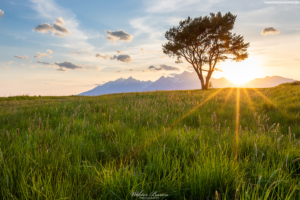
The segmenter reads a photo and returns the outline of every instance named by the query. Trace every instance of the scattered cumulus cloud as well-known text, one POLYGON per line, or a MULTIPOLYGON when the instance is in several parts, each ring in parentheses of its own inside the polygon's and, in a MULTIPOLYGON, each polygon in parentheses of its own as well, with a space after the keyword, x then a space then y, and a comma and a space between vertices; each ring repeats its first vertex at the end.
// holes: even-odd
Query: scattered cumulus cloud
POLYGON ((130 63, 132 60, 131 56, 124 54, 119 55, 115 55, 112 57, 106 54, 105 55, 97 54, 96 53, 95 57, 100 58, 102 58, 106 60, 108 59, 112 60, 116 60, 121 62, 130 63))
POLYGON ((119 70, 121 71, 116 71, 116 73, 121 73, 123 71, 119 70))
POLYGON ((52 50, 48 49, 47 52, 48 54, 52 54, 54 52, 52 50))
POLYGON ((9 67, 3 66, 3 67, 6 71, 8 68, 9 67))
POLYGON ((37 53, 35 54, 34 58, 41 59, 41 57, 47 57, 52 58, 52 56, 51 56, 46 53, 35 52, 37 53))
POLYGON ((56 31, 55 29, 52 25, 45 23, 39 25, 38 26, 33 28, 33 32, 35 29, 37 32, 44 33, 48 33, 50 30, 50 32, 54 32, 56 31))
POLYGON ((47 62, 37 61, 37 63, 45 65, 51 65, 47 62))
POLYGON ((21 56, 15 55, 14 57, 22 59, 29 59, 29 57, 25 56, 27 55, 21 56))
POLYGON ((65 34, 71 34, 71 32, 67 29, 68 28, 61 26, 65 24, 63 19, 64 18, 60 17, 56 19, 53 24, 43 23, 33 28, 32 31, 36 31, 40 33, 45 33, 52 32, 52 35, 55 35, 59 37, 65 37, 65 34))
POLYGON ((55 24, 65 25, 65 23, 62 17, 60 17, 56 19, 54 23, 55 24))
POLYGON ((4 15, 4 11, 0 9, 0 17, 3 17, 4 15))
POLYGON ((72 54, 80 54, 80 52, 71 51, 72 54))
POLYGON ((168 71, 180 71, 180 69, 176 67, 164 65, 158 65, 161 67, 156 68, 158 67, 152 66, 148 67, 149 70, 155 71, 159 71, 163 70, 168 71))
POLYGON ((82 66, 76 65, 74 63, 66 61, 65 61, 61 63, 55 62, 54 65, 56 65, 60 67, 60 69, 61 69, 63 70, 57 70, 60 71, 66 71, 63 69, 61 68, 72 69, 74 69, 72 70, 82 68, 82 66))
POLYGON ((123 51, 118 50, 115 52, 119 53, 123 53, 123 51))
MULTIPOLYGON (((30 0, 32 9, 37 12, 39 19, 46 19, 39 24, 45 22, 53 25, 54 21, 58 25, 62 26, 67 28, 71 34, 68 35, 64 33, 57 34, 60 32, 55 31, 56 35, 54 34, 53 37, 57 36, 61 36, 61 37, 65 36, 66 37, 59 41, 59 44, 53 44, 58 45, 62 47, 69 48, 69 51, 80 49, 85 49, 89 51, 94 51, 95 46, 88 42, 88 39, 93 38, 98 36, 99 34, 98 32, 90 31, 88 32, 79 27, 80 23, 78 20, 78 16, 74 13, 68 8, 61 5, 59 5, 59 1, 51 0, 30 0), (57 17, 62 17, 64 21, 65 25, 62 25, 62 20, 59 19, 55 21, 57 17)), ((48 31, 47 35, 53 33, 48 31)), ((49 44, 50 44, 50 41, 44 41, 49 44)))
POLYGON ((14 61, 10 61, 9 63, 8 61, 8 64, 12 64, 13 62, 14 61))
POLYGON ((107 35, 106 39, 111 42, 116 43, 116 40, 130 42, 132 40, 133 36, 129 34, 122 30, 118 30, 120 31, 105 31, 107 35))
POLYGON ((272 27, 267 27, 269 28, 264 28, 261 33, 262 35, 267 36, 265 35, 270 35, 279 34, 280 32, 280 31, 272 27))
POLYGON ((131 56, 127 55, 123 54, 125 55, 117 55, 119 56, 114 55, 111 59, 116 59, 118 61, 128 63, 132 62, 132 60, 131 56))
POLYGON ((104 55, 96 54, 95 57, 100 58, 102 58, 106 60, 108 59, 112 59, 110 58, 112 57, 106 54, 104 55))
POLYGON ((65 72, 67 71, 62 68, 60 68, 55 70, 65 72))

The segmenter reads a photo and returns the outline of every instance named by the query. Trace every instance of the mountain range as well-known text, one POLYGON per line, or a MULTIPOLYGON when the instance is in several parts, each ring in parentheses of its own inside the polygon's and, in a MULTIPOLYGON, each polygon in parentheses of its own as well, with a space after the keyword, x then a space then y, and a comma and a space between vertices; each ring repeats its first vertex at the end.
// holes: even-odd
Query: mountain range
MULTIPOLYGON (((84 92, 78 95, 93 96, 105 94, 135 92, 153 91, 160 90, 186 90, 201 89, 201 84, 196 72, 189 72, 185 71, 182 73, 176 75, 172 77, 168 76, 168 77, 163 76, 154 82, 150 81, 141 81, 130 77, 126 79, 120 78, 114 81, 110 81, 102 85, 99 85, 91 90, 84 92)), ((274 87, 280 84, 290 82, 294 82, 295 80, 282 77, 278 76, 274 76, 270 77, 268 76, 264 78, 257 78, 250 81, 244 84, 240 85, 240 87, 259 88, 274 87)), ((210 78, 214 88, 237 87, 237 85, 231 82, 223 77, 218 79, 210 78)))

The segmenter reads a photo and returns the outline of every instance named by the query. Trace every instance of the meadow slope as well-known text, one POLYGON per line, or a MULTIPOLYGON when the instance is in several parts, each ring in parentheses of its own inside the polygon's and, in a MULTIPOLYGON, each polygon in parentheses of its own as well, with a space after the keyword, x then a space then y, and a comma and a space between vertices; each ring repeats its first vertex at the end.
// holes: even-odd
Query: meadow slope
POLYGON ((0 199, 142 199, 134 196, 134 192, 148 194, 154 192, 165 195, 156 199, 300 199, 300 143, 300 85, 283 84, 274 88, 262 89, 239 89, 235 88, 213 89, 206 91, 195 90, 187 91, 162 91, 142 93, 115 94, 92 97, 73 96, 67 97, 33 97, 23 96, 0 98, 0 199))

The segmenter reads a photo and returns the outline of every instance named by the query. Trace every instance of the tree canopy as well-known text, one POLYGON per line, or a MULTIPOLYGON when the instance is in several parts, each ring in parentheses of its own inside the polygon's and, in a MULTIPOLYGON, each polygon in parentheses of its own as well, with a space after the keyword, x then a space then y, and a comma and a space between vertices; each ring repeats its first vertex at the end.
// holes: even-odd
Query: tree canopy
POLYGON ((200 80, 202 89, 208 89, 209 81, 213 72, 217 70, 216 65, 219 62, 229 59, 233 61, 239 62, 248 58, 247 48, 249 47, 250 43, 244 43, 244 37, 231 32, 234 27, 234 24, 237 16, 233 15, 229 12, 223 15, 219 12, 217 14, 211 13, 210 16, 200 17, 192 19, 189 17, 184 20, 179 22, 179 26, 171 28, 166 32, 165 36, 168 41, 166 44, 163 44, 163 52, 171 57, 177 57, 176 63, 182 63, 182 58, 192 65, 200 80), (207 72, 206 77, 204 77, 203 71, 207 72))

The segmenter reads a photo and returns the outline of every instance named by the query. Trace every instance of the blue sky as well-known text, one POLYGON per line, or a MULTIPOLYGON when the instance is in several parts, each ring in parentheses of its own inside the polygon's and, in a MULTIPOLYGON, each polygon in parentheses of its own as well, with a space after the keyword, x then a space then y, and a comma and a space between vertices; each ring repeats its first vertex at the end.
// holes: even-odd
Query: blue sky
POLYGON ((261 77, 278 75, 299 80, 300 68, 300 11, 300 4, 269 4, 263 1, 187 0, 183 1, 175 0, 129 1, 125 0, 115 1, 41 0, 0 0, 0 96, 28 94, 33 95, 65 95, 78 94, 104 83, 121 77, 126 78, 130 76, 140 80, 156 80, 162 75, 166 76, 190 70, 188 63, 176 64, 174 58, 170 58, 162 53, 162 46, 166 41, 164 34, 169 28, 178 25, 179 21, 185 19, 189 16, 193 18, 208 15, 212 12, 233 13, 237 18, 233 32, 244 36, 245 42, 250 42, 249 57, 246 61, 238 64, 230 63, 221 63, 220 68, 224 71, 214 73, 213 77, 219 78, 224 76, 230 78, 240 76, 250 79, 261 77), (271 27, 277 30, 265 35, 261 34, 262 30, 271 27), (150 70, 150 65, 158 68, 162 66, 172 66, 161 70, 150 70))

